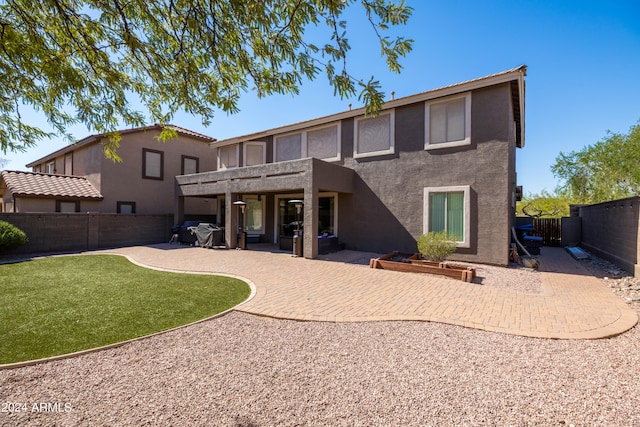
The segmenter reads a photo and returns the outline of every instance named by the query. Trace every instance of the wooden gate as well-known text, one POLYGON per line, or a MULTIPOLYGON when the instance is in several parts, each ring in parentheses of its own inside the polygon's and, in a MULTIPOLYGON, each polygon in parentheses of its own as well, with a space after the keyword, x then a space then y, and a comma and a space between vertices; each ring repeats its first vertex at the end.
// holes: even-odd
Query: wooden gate
POLYGON ((535 231, 535 235, 543 238, 543 244, 546 246, 554 246, 558 247, 562 245, 562 241, 561 218, 535 218, 533 222, 533 227, 535 231))

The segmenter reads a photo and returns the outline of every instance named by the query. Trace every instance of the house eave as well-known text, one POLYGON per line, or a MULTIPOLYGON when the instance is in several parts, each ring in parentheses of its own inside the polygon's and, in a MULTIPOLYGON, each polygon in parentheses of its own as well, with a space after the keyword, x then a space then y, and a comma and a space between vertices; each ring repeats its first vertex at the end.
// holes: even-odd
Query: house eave
MULTIPOLYGON (((435 89, 386 102, 382 107, 382 111, 401 107, 407 105, 431 100, 477 89, 505 83, 517 80, 520 91, 520 106, 522 125, 522 134, 524 130, 524 79, 527 67, 523 65, 518 67, 488 76, 435 89)), ((258 140, 275 135, 296 131, 356 117, 363 116, 367 110, 360 108, 318 118, 257 132, 212 142, 210 146, 219 147, 236 144, 241 142, 258 140)), ((521 138, 524 147, 524 133, 521 138)))
POLYGON ((78 201, 100 201, 104 199, 104 197, 88 197, 78 196, 62 195, 42 194, 20 193, 12 193, 13 198, 34 199, 48 199, 78 201))

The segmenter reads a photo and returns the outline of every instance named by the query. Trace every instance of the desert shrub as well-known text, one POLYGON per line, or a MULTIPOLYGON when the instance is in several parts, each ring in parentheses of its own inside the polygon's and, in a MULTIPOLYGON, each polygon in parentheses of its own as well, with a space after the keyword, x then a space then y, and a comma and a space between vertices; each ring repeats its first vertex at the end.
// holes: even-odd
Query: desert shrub
POLYGON ((17 227, 5 221, 0 221, 0 252, 6 251, 20 246, 24 244, 28 241, 26 234, 21 230, 17 227))
POLYGON ((446 232, 442 231, 443 232, 430 232, 420 236, 417 242, 418 250, 424 258, 433 261, 440 262, 446 259, 456 251, 456 245, 453 239, 448 236, 446 232))

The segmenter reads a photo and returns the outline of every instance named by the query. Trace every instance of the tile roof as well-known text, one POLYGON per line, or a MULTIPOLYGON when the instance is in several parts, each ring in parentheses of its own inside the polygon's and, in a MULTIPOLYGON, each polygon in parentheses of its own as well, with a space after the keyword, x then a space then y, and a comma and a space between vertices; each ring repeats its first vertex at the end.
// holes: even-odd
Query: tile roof
POLYGON ((0 177, 8 189, 14 196, 46 197, 57 197, 81 199, 101 200, 104 198, 89 181, 84 177, 17 171, 1 171, 0 177))

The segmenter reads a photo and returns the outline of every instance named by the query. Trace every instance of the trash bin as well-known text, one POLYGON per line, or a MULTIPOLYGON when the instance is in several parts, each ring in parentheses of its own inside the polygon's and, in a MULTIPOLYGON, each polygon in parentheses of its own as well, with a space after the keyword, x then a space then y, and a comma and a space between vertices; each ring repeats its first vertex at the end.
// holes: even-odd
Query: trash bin
POLYGON ((299 257, 303 256, 303 238, 302 231, 296 231, 294 232, 293 241, 293 256, 295 257, 299 257))

